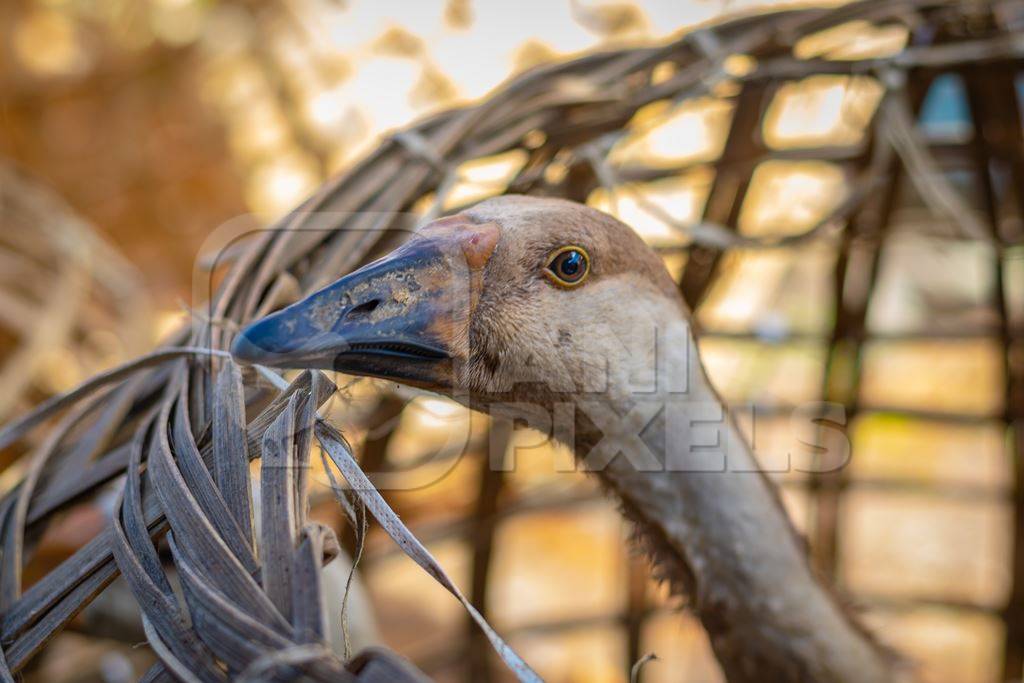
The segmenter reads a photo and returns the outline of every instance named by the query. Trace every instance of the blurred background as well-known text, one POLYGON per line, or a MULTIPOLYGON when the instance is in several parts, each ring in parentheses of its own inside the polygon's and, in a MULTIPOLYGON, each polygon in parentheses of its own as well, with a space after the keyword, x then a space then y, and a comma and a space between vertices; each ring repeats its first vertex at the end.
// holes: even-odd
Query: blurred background
MULTIPOLYGON (((512 75, 589 50, 657 42, 720 17, 775 9, 766 2, 557 0, 553 2, 309 0, 7 0, 0 13, 0 421, 156 344, 191 315, 194 273, 201 271, 207 237, 226 224, 242 227, 270 223, 378 144, 382 137, 417 118, 483 97, 512 75)), ((943 227, 908 182, 895 197, 883 254, 872 262, 875 244, 849 250, 848 274, 861 282, 861 316, 835 335, 835 266, 841 238, 834 233, 784 249, 734 249, 725 255, 696 312, 708 372, 730 404, 762 408, 754 437, 759 454, 787 453, 795 440, 787 409, 825 396, 846 406, 853 457, 841 476, 779 475, 788 511, 812 543, 814 560, 847 593, 882 639, 917 662, 925 681, 989 682, 1020 675, 1024 611, 1020 553, 1020 465, 1013 457, 1014 383, 1024 365, 1024 252, 1020 212, 995 207, 1005 238, 1019 246, 999 251, 943 227)), ((511 436, 517 467, 502 475, 484 467, 483 447, 453 462, 418 465, 460 429, 486 441, 484 419, 441 399, 392 393, 363 381, 334 403, 335 416, 373 465, 414 481, 387 498, 523 657, 551 682, 626 682, 632 662, 652 651, 642 681, 722 681, 700 625, 670 600, 631 551, 628 526, 592 480, 564 469, 567 456, 525 432, 511 436)), ((727 77, 707 96, 642 108, 607 158, 617 168, 655 170, 590 194, 589 203, 618 215, 664 252, 672 272, 681 273, 689 240, 663 217, 686 223, 717 216, 747 237, 801 233, 832 211, 852 190, 853 170, 884 89, 874 77, 854 74, 780 78, 753 100, 727 77), (711 202, 738 118, 750 113, 762 156, 750 167, 740 198, 724 208, 711 202)), ((459 605, 375 529, 360 564, 367 601, 353 613, 365 637, 398 649, 439 681, 504 680, 459 605)), ((145 669, 147 650, 99 636, 84 624, 59 637, 27 673, 30 681, 133 680, 145 669)), ((919 98, 919 130, 937 150, 963 149, 978 139, 975 75, 951 73, 934 78, 919 98)), ((858 60, 893 56, 906 48, 910 33, 903 26, 854 21, 800 40, 795 57, 858 60)), ((101 502, 77 507, 49 531, 28 575, 40 575, 98 532, 109 511, 101 502)), ((465 164, 447 206, 501 193, 528 158, 515 150, 465 164)), ((316 515, 350 541, 335 502, 316 496, 316 515)), ((739 53, 724 61, 727 76, 741 78, 754 64, 739 53)), ((1020 110, 1024 80, 999 81, 1020 110)), ((17 466, 0 472, 0 490, 17 481, 17 466)), ((951 177, 971 186, 950 152, 951 177)))

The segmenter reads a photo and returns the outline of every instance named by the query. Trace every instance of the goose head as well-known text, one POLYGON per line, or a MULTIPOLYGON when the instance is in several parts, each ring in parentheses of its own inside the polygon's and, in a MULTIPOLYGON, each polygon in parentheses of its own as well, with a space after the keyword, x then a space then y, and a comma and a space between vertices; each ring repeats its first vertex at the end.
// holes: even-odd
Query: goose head
POLYGON ((622 499, 624 511, 636 521, 661 574, 691 598, 730 680, 804 680, 893 681, 891 661, 818 582, 777 495, 727 413, 705 410, 723 407, 701 368, 691 339, 686 308, 659 257, 626 225, 594 209, 561 200, 509 196, 490 200, 424 227, 402 247, 297 303, 244 328, 231 349, 238 361, 290 368, 321 368, 386 379, 442 393, 496 416, 520 420, 574 449, 577 459, 622 499), (721 423, 709 436, 707 422, 721 423))
POLYGON ((558 396, 623 391, 638 374, 649 373, 657 363, 657 335, 668 326, 685 324, 684 305, 660 258, 625 224, 592 208, 559 199, 507 196, 487 200, 463 212, 429 223, 397 250, 296 303, 247 326, 235 340, 231 352, 240 362, 290 368, 317 368, 380 378, 445 394, 478 408, 487 403, 518 401, 549 403, 558 396))

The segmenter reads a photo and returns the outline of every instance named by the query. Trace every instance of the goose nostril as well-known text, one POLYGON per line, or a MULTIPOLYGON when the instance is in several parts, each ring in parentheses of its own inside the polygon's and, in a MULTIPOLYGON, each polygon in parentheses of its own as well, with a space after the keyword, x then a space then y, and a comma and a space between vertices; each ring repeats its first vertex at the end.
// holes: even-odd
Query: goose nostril
POLYGON ((348 310, 344 317, 347 320, 357 319, 368 315, 376 309, 380 305, 381 301, 380 299, 374 299, 355 306, 348 310))

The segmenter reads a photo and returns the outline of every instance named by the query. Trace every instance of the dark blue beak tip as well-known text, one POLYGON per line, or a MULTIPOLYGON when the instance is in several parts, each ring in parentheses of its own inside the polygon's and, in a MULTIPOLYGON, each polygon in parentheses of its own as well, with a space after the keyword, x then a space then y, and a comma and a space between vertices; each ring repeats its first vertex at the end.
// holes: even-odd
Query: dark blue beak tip
POLYGON ((237 362, 249 364, 257 363, 267 365, 272 363, 274 359, 291 350, 294 345, 292 336, 285 333, 287 326, 281 324, 277 316, 272 315, 251 323, 243 329, 234 340, 231 347, 231 354, 237 362))
POLYGON ((233 341, 230 350, 233 360, 241 364, 251 364, 260 362, 267 354, 265 350, 252 342, 247 334, 249 328, 245 328, 233 341))

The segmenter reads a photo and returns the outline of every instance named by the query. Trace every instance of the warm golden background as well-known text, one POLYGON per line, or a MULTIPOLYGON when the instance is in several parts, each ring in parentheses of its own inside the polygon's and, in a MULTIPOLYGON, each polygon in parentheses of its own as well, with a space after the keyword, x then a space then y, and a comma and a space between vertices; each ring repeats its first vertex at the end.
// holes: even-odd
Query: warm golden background
MULTIPOLYGON (((285 0, 13 0, 0 4, 0 226, 0 386, 0 421, 147 347, 188 317, 194 276, 207 235, 243 215, 263 224, 286 211, 394 129, 426 114, 480 98, 513 74, 596 47, 657 41, 725 14, 768 9, 771 3, 684 1, 285 0)), ((982 244, 916 237, 910 229, 889 243, 867 317, 870 332, 850 433, 855 450, 833 533, 818 530, 822 517, 799 474, 782 477, 786 502, 799 528, 834 547, 819 556, 884 640, 918 661, 927 680, 957 683, 997 681, 1003 666, 1005 607, 1012 587, 1013 469, 1003 417, 1007 347, 985 332, 995 328, 993 254, 982 244)), ((628 530, 615 509, 583 475, 556 471, 565 456, 541 447, 520 454, 518 467, 498 482, 484 474, 481 457, 465 457, 435 483, 388 497, 462 587, 485 597, 491 621, 551 683, 625 681, 637 654, 656 652, 643 681, 721 681, 700 625, 671 606, 628 551, 628 530)), ((832 312, 830 293, 835 244, 825 239, 788 250, 736 250, 699 313, 705 359, 720 390, 731 402, 794 405, 821 397, 832 312)), ((659 247, 683 245, 661 213, 686 223, 700 218, 731 120, 735 93, 727 80, 711 97, 641 109, 610 160, 687 171, 589 197, 595 206, 615 212, 659 247)), ((483 650, 457 603, 380 535, 372 534, 363 565, 372 605, 355 611, 386 642, 441 680, 473 680, 483 650)), ((860 145, 883 91, 869 76, 814 76, 781 85, 763 113, 763 144, 773 151, 860 145)), ((736 221, 742 235, 801 233, 841 201, 850 181, 840 164, 793 156, 758 165, 736 221)), ((40 680, 119 680, 144 655, 80 634, 65 634, 34 669, 40 680)), ((439 399, 419 399, 403 411, 385 454, 395 468, 415 461, 470 419, 464 410, 439 399)), ((856 22, 799 43, 797 53, 845 60, 890 55, 904 49, 907 32, 856 22)), ((953 78, 937 80, 924 106, 928 138, 952 144, 972 136, 970 118, 956 105, 964 85, 953 78)), ((515 151, 465 165, 450 206, 500 192, 526 159, 515 151)), ((55 558, 90 537, 103 522, 103 506, 77 510, 42 547, 55 558)), ((1024 325, 1024 256, 1017 250, 1004 263, 1016 326, 1024 325)), ((786 419, 758 422, 759 450, 785 449, 792 438, 786 419)), ((354 414, 388 415, 374 386, 353 387, 354 414)), ((907 225, 935 219, 908 208, 898 219, 907 225)), ((751 67, 742 54, 724 65, 735 76, 751 67)), ((340 526, 340 516, 327 501, 317 513, 340 526)), ((368 434, 356 418, 350 430, 357 444, 368 434)), ((16 478, 10 468, 0 476, 4 489, 16 478)), ((1018 347, 1008 362, 1024 363, 1018 347)))

